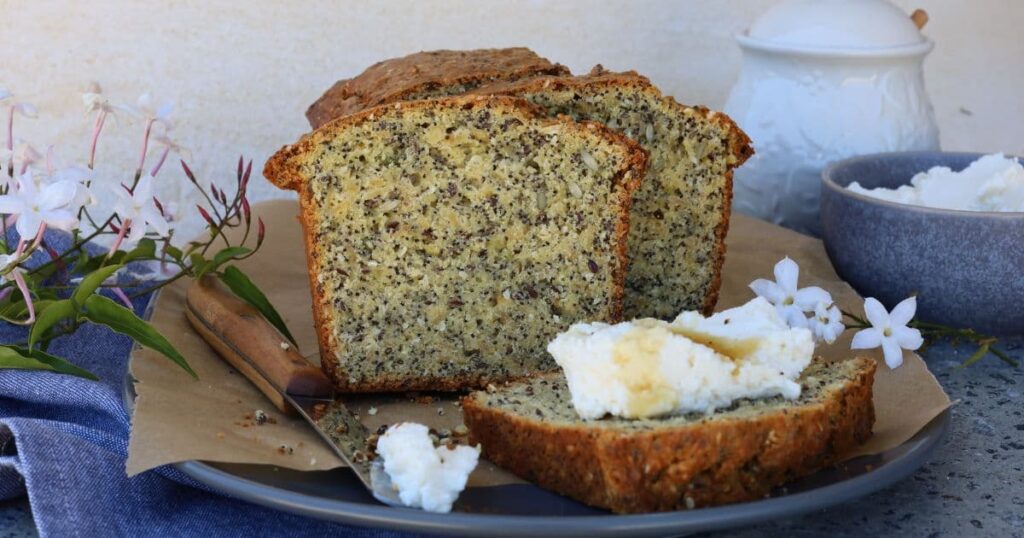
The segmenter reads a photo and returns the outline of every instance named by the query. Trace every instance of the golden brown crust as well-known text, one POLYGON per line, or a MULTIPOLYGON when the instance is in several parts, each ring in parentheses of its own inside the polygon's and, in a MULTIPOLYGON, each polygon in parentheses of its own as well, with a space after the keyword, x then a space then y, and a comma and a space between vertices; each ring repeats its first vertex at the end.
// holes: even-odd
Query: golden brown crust
POLYGON ((307 109, 306 115, 311 125, 315 129, 336 118, 376 106, 405 100, 410 96, 436 88, 468 84, 477 85, 488 82, 517 79, 539 75, 568 75, 568 69, 539 56, 528 48, 518 47, 501 49, 483 49, 464 51, 441 50, 421 52, 398 58, 378 62, 353 78, 338 81, 307 109))
POLYGON ((650 94, 681 114, 691 109, 723 128, 728 134, 728 150, 734 159, 726 173, 725 197, 722 205, 723 209, 721 221, 715 231, 714 255, 711 262, 714 266, 714 276, 700 310, 706 315, 710 315, 716 305, 721 284, 721 269, 724 262, 726 247, 725 241, 729 223, 733 190, 733 171, 755 153, 749 137, 726 115, 701 106, 690 106, 679 104, 672 96, 665 96, 645 77, 633 71, 615 73, 606 70, 598 64, 585 76, 540 76, 523 80, 494 83, 483 86, 471 92, 478 95, 521 95, 548 90, 577 89, 589 86, 627 86, 650 94))
POLYGON ((616 256, 620 263, 613 269, 612 318, 608 322, 617 322, 621 319, 626 270, 629 211, 633 193, 646 173, 647 152, 634 141, 596 122, 575 122, 567 117, 549 118, 537 107, 517 97, 465 95, 438 99, 384 105, 339 118, 304 136, 294 144, 282 148, 269 159, 264 168, 265 177, 280 188, 295 190, 299 193, 306 254, 314 314, 321 354, 321 366, 341 392, 387 392, 417 390, 452 391, 483 387, 489 383, 509 381, 516 377, 498 377, 489 372, 412 379, 407 377, 383 374, 370 381, 351 382, 339 364, 336 353, 343 353, 342 344, 335 341, 330 334, 334 307, 325 301, 316 277, 320 272, 312 231, 316 227, 317 217, 310 190, 301 174, 301 158, 322 141, 329 139, 337 132, 351 126, 388 115, 421 108, 460 107, 496 107, 519 114, 525 119, 540 120, 545 124, 562 123, 579 132, 589 132, 625 149, 628 159, 621 172, 613 181, 621 186, 617 203, 619 216, 614 236, 616 256))
POLYGON ((463 399, 463 412, 472 443, 481 443, 484 457, 529 481, 594 506, 604 507, 620 514, 676 510, 725 504, 761 498, 784 483, 841 461, 843 456, 870 437, 874 418, 872 387, 876 362, 870 358, 857 358, 855 378, 819 401, 745 419, 697 422, 645 431, 628 431, 571 424, 546 423, 482 405, 472 394, 463 399))

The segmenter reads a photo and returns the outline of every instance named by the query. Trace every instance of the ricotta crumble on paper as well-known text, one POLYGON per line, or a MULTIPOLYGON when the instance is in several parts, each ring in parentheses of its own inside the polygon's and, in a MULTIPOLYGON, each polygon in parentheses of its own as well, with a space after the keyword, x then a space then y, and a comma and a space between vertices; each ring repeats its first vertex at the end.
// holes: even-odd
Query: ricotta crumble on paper
POLYGON ((480 447, 458 446, 453 449, 443 446, 435 447, 426 426, 418 423, 401 423, 391 427, 378 439, 376 451, 383 460, 384 470, 397 490, 402 503, 408 506, 434 512, 450 512, 454 502, 465 487, 469 476, 478 463, 480 447))

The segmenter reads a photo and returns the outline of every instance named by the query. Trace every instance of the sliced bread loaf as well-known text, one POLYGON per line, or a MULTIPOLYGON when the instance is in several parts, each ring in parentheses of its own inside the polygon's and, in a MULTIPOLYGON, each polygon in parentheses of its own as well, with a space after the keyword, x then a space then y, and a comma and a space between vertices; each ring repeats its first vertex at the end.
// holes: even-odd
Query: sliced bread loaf
POLYGON ((564 114, 577 119, 599 121, 635 140, 650 153, 648 172, 635 196, 632 209, 628 256, 631 261, 626 280, 625 318, 629 319, 647 317, 669 319, 686 310, 698 310, 710 315, 717 300, 731 205, 733 170, 753 154, 749 138, 725 115, 700 107, 685 106, 662 94, 648 79, 634 72, 608 73, 599 66, 587 76, 548 76, 480 87, 476 93, 515 95, 541 106, 551 115, 564 114))
POLYGON ((336 118, 375 106, 399 101, 431 98, 463 93, 486 83, 515 80, 540 75, 566 75, 570 72, 563 66, 551 63, 525 47, 460 51, 444 50, 415 53, 404 57, 386 60, 373 65, 356 77, 339 81, 307 109, 306 116, 314 129, 336 118))
POLYGON ((630 198, 645 170, 646 152, 633 142, 599 124, 549 117, 523 100, 510 97, 466 96, 383 106, 337 120, 282 149, 268 161, 264 173, 274 184, 299 193, 322 364, 342 391, 457 390, 549 370, 556 365, 543 350, 549 340, 577 320, 618 320, 621 316, 630 198))
POLYGON ((801 374, 802 395, 793 402, 778 397, 762 400, 743 400, 710 415, 696 414, 659 419, 630 420, 613 418, 589 421, 579 420, 571 404, 571 396, 561 373, 552 373, 503 387, 493 392, 478 391, 462 399, 464 415, 472 443, 482 443, 484 457, 527 480, 583 502, 622 513, 665 511, 725 504, 764 497, 781 484, 834 463, 870 436, 874 418, 872 387, 876 362, 872 359, 862 358, 834 363, 816 360, 801 374))

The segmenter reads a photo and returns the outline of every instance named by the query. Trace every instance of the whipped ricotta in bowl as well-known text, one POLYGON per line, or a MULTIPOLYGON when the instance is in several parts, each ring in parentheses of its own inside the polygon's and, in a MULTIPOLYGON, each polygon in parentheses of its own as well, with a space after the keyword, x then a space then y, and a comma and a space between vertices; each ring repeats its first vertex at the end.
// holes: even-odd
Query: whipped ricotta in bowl
POLYGON ((895 189, 881 188, 866 189, 854 180, 847 188, 854 192, 892 202, 942 209, 994 212, 1024 212, 1024 166, 1015 158, 1009 158, 1000 153, 980 157, 959 173, 946 166, 936 166, 913 176, 909 185, 904 185, 895 189))
POLYGON ((800 396, 800 385, 795 380, 813 358, 814 342, 809 329, 788 327, 772 305, 762 298, 757 298, 744 305, 705 318, 696 312, 685 312, 671 323, 653 319, 643 319, 611 325, 603 323, 578 323, 556 337, 548 346, 548 350, 565 373, 575 409, 582 419, 598 419, 608 415, 626 418, 646 418, 692 412, 711 412, 742 398, 760 398, 781 395, 789 400, 800 396))

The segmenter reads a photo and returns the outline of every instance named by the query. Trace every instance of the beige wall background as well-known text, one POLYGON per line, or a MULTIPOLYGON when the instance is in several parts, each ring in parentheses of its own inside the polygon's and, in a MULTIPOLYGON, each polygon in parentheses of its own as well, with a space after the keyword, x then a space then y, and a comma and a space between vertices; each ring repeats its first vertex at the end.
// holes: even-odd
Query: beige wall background
MULTIPOLYGON (((41 109, 39 119, 19 121, 18 134, 41 148, 54 143, 64 161, 82 161, 92 120, 84 115, 79 91, 90 81, 99 81, 113 101, 132 102, 144 91, 175 103, 176 137, 192 150, 193 167, 206 179, 230 180, 238 153, 253 157, 258 168, 272 151, 307 131, 303 109, 336 79, 351 76, 375 61, 424 49, 526 46, 581 73, 598 62, 614 70, 637 69, 682 102, 720 108, 738 73, 740 52, 731 38, 776 2, 772 0, 585 1, 581 0, 464 1, 438 0, 375 2, 308 0, 303 2, 170 0, 146 1, 0 0, 0 84, 41 109)), ((937 44, 926 64, 926 79, 940 124, 943 148, 1024 154, 1024 0, 896 0, 903 9, 925 8, 932 17, 925 31, 937 44)), ((110 124, 100 151, 101 180, 115 184, 130 174, 138 148, 139 126, 125 118, 110 124)), ((184 184, 168 174, 158 187, 165 199, 191 199, 179 190, 184 184)), ((283 195, 261 180, 253 186, 255 200, 283 195)))

